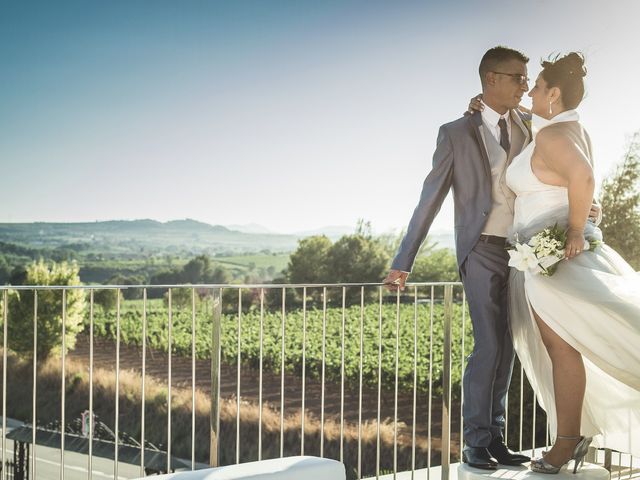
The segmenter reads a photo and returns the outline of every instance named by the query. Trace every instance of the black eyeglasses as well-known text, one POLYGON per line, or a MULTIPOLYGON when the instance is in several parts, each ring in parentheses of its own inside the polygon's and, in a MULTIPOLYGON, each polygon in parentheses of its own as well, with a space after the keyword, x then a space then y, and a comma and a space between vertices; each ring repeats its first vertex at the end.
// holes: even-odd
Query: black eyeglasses
POLYGON ((522 74, 512 73, 500 72, 494 71, 493 73, 505 75, 509 76, 515 79, 519 85, 523 85, 528 84, 529 80, 529 78, 522 74))

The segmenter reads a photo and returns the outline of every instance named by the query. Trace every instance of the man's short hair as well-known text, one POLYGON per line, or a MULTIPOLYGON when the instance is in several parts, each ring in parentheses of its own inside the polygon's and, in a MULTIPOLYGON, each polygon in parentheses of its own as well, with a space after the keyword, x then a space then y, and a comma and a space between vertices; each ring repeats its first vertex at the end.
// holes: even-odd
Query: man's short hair
POLYGON ((479 67, 479 72, 482 84, 484 85, 486 74, 491 71, 496 71, 501 64, 512 60, 516 60, 526 64, 529 60, 529 58, 519 51, 503 46, 496 46, 496 47, 489 49, 482 58, 479 67))

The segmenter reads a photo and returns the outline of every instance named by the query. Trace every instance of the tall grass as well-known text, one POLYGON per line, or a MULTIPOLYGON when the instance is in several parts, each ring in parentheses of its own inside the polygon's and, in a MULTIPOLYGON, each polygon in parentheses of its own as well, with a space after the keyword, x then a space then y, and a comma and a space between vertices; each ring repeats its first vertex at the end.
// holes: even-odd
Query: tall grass
MULTIPOLYGON (((8 351, 7 409, 9 417, 28 422, 32 422, 32 362, 8 351)), ((37 374, 37 416, 46 423, 60 418, 61 402, 61 358, 51 357, 39 363, 37 374)), ((142 394, 140 373, 129 370, 121 370, 119 380, 119 428, 139 441, 141 433, 141 414, 142 394)), ((145 388, 145 435, 147 440, 164 450, 167 445, 167 387, 147 376, 145 388)), ((172 423, 172 454, 184 458, 191 458, 191 389, 173 387, 171 401, 172 423)), ((77 418, 89 407, 88 365, 69 359, 65 365, 66 391, 65 414, 67 421, 77 418)), ((94 369, 94 411, 107 426, 114 429, 116 388, 114 370, 94 369)), ((220 463, 224 465, 236 462, 236 400, 228 397, 220 402, 220 463)), ((254 404, 242 402, 240 428, 240 462, 258 460, 258 430, 259 408, 254 404)), ((210 405, 208 395, 196 389, 195 408, 195 460, 207 463, 209 458, 210 428, 210 405)), ((265 404, 262 414, 262 459, 280 457, 280 413, 265 404)), ((361 432, 362 474, 375 474, 376 458, 377 425, 374 420, 363 423, 361 432)), ((301 454, 301 414, 299 410, 285 417, 283 439, 285 456, 301 454)), ((343 460, 348 470, 348 478, 355 478, 358 460, 358 426, 351 423, 345 423, 343 460)), ((391 421, 386 420, 380 423, 380 468, 393 469, 393 450, 394 428, 391 421)), ((331 418, 324 421, 324 457, 340 459, 340 422, 331 418)), ((305 418, 305 454, 320 455, 320 421, 308 412, 305 418)), ((398 444, 398 465, 404 468, 410 467, 411 451, 411 437, 406 433, 400 433, 398 444)), ((417 441, 417 467, 426 465, 429 445, 427 439, 422 438, 417 441)), ((432 463, 438 464, 440 456, 440 439, 433 439, 432 463)), ((400 423, 401 432, 405 432, 404 425, 400 423)))

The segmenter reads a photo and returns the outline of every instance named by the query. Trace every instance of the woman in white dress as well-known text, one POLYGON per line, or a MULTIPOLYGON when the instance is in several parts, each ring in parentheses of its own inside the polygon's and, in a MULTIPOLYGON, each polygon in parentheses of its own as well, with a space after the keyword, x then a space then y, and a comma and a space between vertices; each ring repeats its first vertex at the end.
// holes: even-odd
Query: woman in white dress
POLYGON ((543 229, 557 224, 567 230, 566 257, 551 277, 512 269, 510 284, 510 319, 515 349, 542 407, 546 410, 555 442, 547 453, 531 462, 531 470, 544 473, 556 473, 573 459, 575 472, 591 443, 640 456, 640 276, 614 251, 604 243, 593 250, 585 249, 585 240, 602 240, 601 232, 588 219, 594 192, 591 144, 575 110, 584 96, 584 59, 580 54, 571 53, 554 61, 541 63, 543 68, 528 96, 532 98, 532 127, 534 139, 512 163, 507 172, 507 184, 516 193, 514 231, 521 244, 543 229))

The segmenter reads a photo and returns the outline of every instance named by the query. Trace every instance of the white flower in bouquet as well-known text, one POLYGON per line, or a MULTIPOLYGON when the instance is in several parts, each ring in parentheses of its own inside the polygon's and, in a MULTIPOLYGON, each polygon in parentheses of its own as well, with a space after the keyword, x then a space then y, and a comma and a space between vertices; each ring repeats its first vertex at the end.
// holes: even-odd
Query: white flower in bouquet
POLYGON ((515 245, 515 250, 510 250, 508 251, 510 258, 508 265, 521 271, 532 270, 536 270, 538 267, 538 259, 533 248, 527 244, 518 244, 515 245))
MULTIPOLYGON (((532 273, 539 273, 546 276, 551 276, 555 271, 560 260, 564 259, 565 255, 566 232, 556 224, 552 227, 547 227, 535 235, 525 244, 518 243, 517 238, 513 248, 508 251, 510 257, 509 266, 513 267, 521 271, 529 271, 532 273)), ((598 246, 600 242, 596 240, 590 241, 585 240, 584 251, 592 250, 598 246)))

